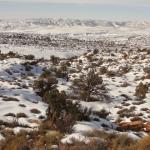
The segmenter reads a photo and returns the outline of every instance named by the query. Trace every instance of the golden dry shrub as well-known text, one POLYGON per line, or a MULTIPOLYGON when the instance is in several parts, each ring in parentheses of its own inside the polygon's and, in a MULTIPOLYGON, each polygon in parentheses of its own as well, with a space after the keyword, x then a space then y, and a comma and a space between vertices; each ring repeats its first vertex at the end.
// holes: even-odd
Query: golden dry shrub
POLYGON ((121 135, 115 137, 117 138, 112 139, 112 142, 110 147, 109 145, 109 149, 111 146, 111 150, 133 150, 129 148, 134 145, 135 141, 133 139, 129 138, 127 134, 123 134, 121 135))
POLYGON ((82 142, 75 142, 74 144, 66 145, 68 144, 64 145, 63 144, 61 145, 60 145, 59 149, 62 150, 107 150, 107 147, 106 142, 99 140, 93 140, 91 141, 87 144, 86 144, 82 142))
POLYGON ((147 136, 145 137, 138 142, 135 146, 135 149, 138 150, 150 150, 150 136, 147 136))
POLYGON ((135 96, 136 96, 141 99, 144 99, 146 96, 147 91, 148 93, 148 88, 147 84, 143 84, 141 81, 137 87, 136 86, 135 92, 135 96))
POLYGON ((26 146, 28 145, 27 141, 26 134, 24 134, 23 132, 18 135, 9 137, 4 141, 3 140, 0 144, 0 149, 3 150, 31 150, 26 146))

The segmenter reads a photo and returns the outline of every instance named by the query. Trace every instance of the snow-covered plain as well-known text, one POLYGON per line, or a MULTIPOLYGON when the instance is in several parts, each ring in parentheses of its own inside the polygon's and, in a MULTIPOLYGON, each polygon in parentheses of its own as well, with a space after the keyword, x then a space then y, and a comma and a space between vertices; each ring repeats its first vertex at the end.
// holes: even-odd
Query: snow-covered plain
POLYGON ((41 98, 40 97, 36 95, 31 86, 36 76, 38 77, 41 74, 42 70, 40 67, 35 67, 30 71, 32 72, 26 72, 24 67, 20 64, 24 61, 16 58, 12 58, 1 61, 0 62, 0 112, 1 110, 0 120, 7 121, 12 121, 16 119, 21 124, 27 124, 30 126, 34 125, 34 122, 33 124, 31 123, 30 125, 31 120, 37 120, 40 115, 46 117, 45 111, 47 107, 46 103, 41 102, 41 98), (10 113, 16 115, 20 113, 24 113, 28 116, 26 117, 17 118, 13 116, 11 117, 8 115, 6 115, 10 113), (40 114, 33 114, 30 110, 34 108, 40 110, 40 114), (29 74, 33 74, 35 77, 30 76, 29 74))
MULTIPOLYGON (((73 126, 74 133, 61 141, 70 143, 71 138, 76 138, 82 141, 88 141, 83 132, 89 132, 93 130, 106 130, 102 127, 102 123, 106 125, 110 132, 117 127, 114 122, 120 119, 123 121, 129 121, 135 117, 140 117, 145 120, 150 121, 150 89, 149 89, 145 99, 139 104, 136 98, 135 93, 136 86, 141 82, 150 84, 150 78, 143 78, 146 74, 143 69, 146 67, 150 67, 150 54, 145 51, 138 51, 140 47, 141 49, 150 47, 150 22, 116 22, 87 20, 82 21, 78 20, 67 20, 59 19, 61 20, 47 19, 33 19, 29 20, 0 20, 0 32, 8 38, 0 40, 0 49, 2 53, 7 53, 11 51, 20 55, 27 55, 31 54, 35 56, 36 59, 43 58, 48 61, 52 55, 67 59, 75 56, 79 56, 69 63, 71 64, 70 69, 76 69, 77 73, 69 73, 70 81, 68 82, 59 78, 58 89, 68 91, 74 78, 78 77, 82 73, 87 73, 86 68, 92 64, 87 58, 94 53, 87 51, 90 50, 98 49, 99 53, 94 55, 92 63, 98 64, 101 60, 103 63, 95 67, 98 74, 101 67, 106 67, 108 71, 116 72, 114 76, 110 76, 107 74, 100 74, 102 77, 108 94, 112 101, 81 102, 81 105, 94 111, 100 111, 102 108, 110 112, 110 113, 106 120, 93 121, 89 122, 79 122, 73 126), (127 117, 120 117, 118 112, 123 109, 129 110, 132 108, 131 116, 127 117), (120 75, 119 73, 121 68, 130 68, 128 72, 120 75), (83 60, 81 65, 78 60, 83 60), (49 39, 45 42, 45 37, 49 39), (39 44, 35 39, 39 39, 39 44), (27 38, 31 36, 31 40, 27 38), (123 57, 127 54, 126 58, 123 57)), ((41 75, 43 68, 48 67, 50 62, 45 62, 37 66, 33 65, 31 71, 26 71, 24 66, 21 64, 25 62, 25 60, 21 58, 8 58, 4 60, 0 60, 0 120, 7 122, 16 121, 23 125, 27 125, 27 130, 32 129, 40 124, 40 118, 45 118, 46 114, 47 104, 43 103, 40 98, 34 91, 32 86, 34 81, 41 75), (40 111, 38 114, 33 113, 31 109, 36 109, 40 111), (20 113, 24 113, 27 117, 17 117, 20 113)), ((19 126, 14 128, 14 132, 18 132, 21 128, 19 126)), ((133 136, 132 132, 129 136, 133 136)), ((0 134, 0 139, 3 138, 0 134)))
POLYGON ((48 35, 60 35, 75 38, 87 40, 107 40, 116 41, 120 43, 131 42, 131 43, 141 45, 139 44, 146 45, 150 43, 149 37, 150 39, 150 22, 146 21, 141 22, 135 21, 122 22, 112 21, 96 20, 98 21, 92 20, 82 20, 60 19, 54 19, 48 18, 50 19, 37 19, 15 20, 1 20, 0 25, 0 32, 2 32, 9 33, 7 32, 16 33, 24 33, 48 35), (138 42, 141 41, 141 43, 138 42))

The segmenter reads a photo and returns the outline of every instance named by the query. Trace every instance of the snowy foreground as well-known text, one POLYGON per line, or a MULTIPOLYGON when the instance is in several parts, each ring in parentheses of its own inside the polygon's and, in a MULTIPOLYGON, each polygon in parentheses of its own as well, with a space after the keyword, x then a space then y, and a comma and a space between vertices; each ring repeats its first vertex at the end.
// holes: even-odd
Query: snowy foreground
MULTIPOLYGON (((144 129, 137 132, 129 130, 120 133, 117 129, 120 122, 129 122, 137 118, 142 120, 146 123, 150 121, 150 71, 145 71, 145 67, 150 70, 150 42, 150 23, 146 22, 141 23, 127 22, 129 23, 109 22, 92 22, 68 21, 61 20, 57 21, 38 20, 14 21, 2 20, 0 23, 0 31, 3 36, 0 36, 0 52, 6 54, 11 51, 18 54, 21 56, 31 54, 35 56, 35 60, 27 60, 22 57, 14 58, 9 57, 0 60, 0 119, 1 131, 8 129, 16 133, 23 129, 28 131, 36 129, 47 116, 46 115, 47 104, 42 101, 41 97, 37 95, 33 88, 33 83, 42 73, 44 68, 51 68, 52 64, 49 57, 53 55, 62 58, 62 62, 74 57, 70 63, 69 69, 76 70, 76 72, 74 73, 69 72, 69 81, 59 78, 57 86, 60 91, 64 90, 69 93, 73 80, 79 77, 82 73, 86 74, 88 66, 93 65, 95 70, 103 78, 103 82, 107 91, 106 95, 110 98, 103 100, 87 102, 83 101, 80 102, 83 108, 87 108, 93 111, 100 111, 103 109, 108 110, 109 114, 105 119, 95 116, 91 116, 91 121, 81 121, 76 123, 73 127, 73 133, 65 137, 60 141, 63 143, 71 143, 74 141, 81 141, 88 143, 90 139, 86 136, 88 132, 97 131, 115 132, 118 134, 127 133, 129 137, 131 137, 137 140, 147 134, 144 129), (140 101, 135 95, 135 91, 140 82, 149 86, 146 95, 147 96, 140 101), (31 68, 28 70, 24 63, 32 61, 43 58, 35 65, 30 65, 31 68), (18 124, 9 128, 6 123, 13 123, 13 122, 18 124), (94 55, 92 50, 96 49, 100 50, 94 55), (106 70, 102 74, 102 68, 106 70)), ((0 139, 4 139, 3 134, 0 134, 0 139)))

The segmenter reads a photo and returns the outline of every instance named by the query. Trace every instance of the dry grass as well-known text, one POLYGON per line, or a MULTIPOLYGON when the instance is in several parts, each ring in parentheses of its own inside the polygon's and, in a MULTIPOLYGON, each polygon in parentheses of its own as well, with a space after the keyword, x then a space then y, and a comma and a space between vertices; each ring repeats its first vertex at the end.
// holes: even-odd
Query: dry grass
POLYGON ((150 150, 150 136, 147 136, 145 137, 138 142, 135 146, 135 149, 138 150, 150 150))
POLYGON ((62 137, 62 134, 60 132, 51 130, 52 131, 46 131, 41 130, 37 131, 33 131, 29 133, 25 132, 26 131, 21 131, 20 133, 16 135, 12 134, 9 135, 11 136, 7 136, 6 139, 0 142, 0 150, 51 150, 51 146, 54 145, 59 145, 59 142, 62 137))
POLYGON ((62 140, 63 135, 59 131, 53 130, 51 126, 47 126, 51 123, 47 120, 39 129, 39 131, 33 131, 29 133, 22 131, 19 134, 15 135, 9 130, 4 131, 2 135, 6 135, 6 140, 0 142, 0 150, 47 150, 51 150, 51 146, 53 145, 57 145, 59 150, 149 150, 150 148, 150 136, 144 138, 138 141, 138 142, 133 140, 130 138, 125 134, 119 135, 115 134, 111 134, 101 131, 96 131, 92 133, 87 134, 87 135, 91 140, 90 142, 86 144, 82 142, 76 142, 72 144, 64 144, 60 143, 61 138, 62 140))
POLYGON ((12 128, 17 127, 30 128, 29 126, 24 124, 20 124, 17 119, 15 119, 11 122, 7 122, 2 120, 0 120, 0 126, 5 125, 3 126, 8 127, 12 128))
POLYGON ((135 141, 134 141, 125 134, 121 135, 120 135, 113 139, 112 138, 112 143, 111 144, 112 150, 130 150, 130 147, 135 144, 135 141))
POLYGON ((4 141, 1 142, 0 147, 1 150, 29 150, 31 149, 27 149, 27 144, 28 146, 26 135, 27 134, 21 133, 20 134, 14 137, 14 136, 9 137, 4 141))
POLYGON ((107 146, 106 146, 105 142, 100 141, 96 140, 95 140, 91 141, 91 142, 87 144, 83 143, 75 143, 72 145, 61 145, 60 150, 107 150, 107 146))
POLYGON ((87 136, 90 136, 92 140, 92 136, 93 140, 87 144, 83 143, 76 142, 76 143, 69 145, 60 145, 60 150, 134 150, 136 142, 130 138, 125 134, 119 135, 113 134, 109 134, 105 132, 101 131, 96 131, 93 133, 91 133, 87 136), (95 138, 93 137, 97 137, 98 138, 95 138))

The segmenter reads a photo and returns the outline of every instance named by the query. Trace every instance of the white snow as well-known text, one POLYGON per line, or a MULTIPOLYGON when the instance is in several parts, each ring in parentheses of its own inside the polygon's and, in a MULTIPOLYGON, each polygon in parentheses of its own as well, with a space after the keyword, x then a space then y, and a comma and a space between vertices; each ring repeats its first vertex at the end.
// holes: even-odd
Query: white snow
MULTIPOLYGON (((0 23, 0 32, 12 34, 13 33, 22 33, 39 34, 45 36, 55 35, 57 41, 57 36, 65 38, 73 38, 79 40, 92 41, 115 42, 116 46, 115 48, 113 44, 109 46, 109 52, 107 52, 107 47, 99 47, 104 50, 94 56, 95 59, 92 63, 98 64, 101 59, 104 64, 94 67, 98 74, 101 66, 106 67, 109 71, 113 71, 117 74, 111 77, 106 74, 100 75, 102 78, 108 94, 111 100, 88 102, 82 101, 80 103, 83 108, 87 108, 93 111, 98 111, 104 109, 110 112, 109 116, 105 119, 94 120, 94 116, 92 116, 91 121, 81 121, 76 123, 73 127, 74 132, 70 135, 66 135, 61 142, 70 144, 76 141, 88 143, 89 139, 86 135, 87 132, 92 132, 96 130, 106 130, 110 132, 114 131, 117 127, 114 122, 120 117, 118 111, 125 109, 129 109, 134 106, 135 107, 134 114, 136 118, 142 111, 143 116, 140 117, 150 122, 150 110, 146 111, 140 110, 143 108, 149 109, 150 103, 150 89, 143 100, 145 102, 141 104, 135 104, 136 100, 135 91, 137 85, 141 82, 146 83, 150 83, 150 79, 142 79, 142 77, 146 75, 142 69, 150 64, 150 55, 144 52, 137 51, 138 48, 150 47, 150 22, 126 22, 124 23, 101 21, 96 22, 92 21, 66 20, 44 20, 38 19, 40 20, 32 20, 21 20, 23 21, 15 20, 16 21, 2 20, 0 23), (131 69, 126 73, 119 75, 120 68, 124 67, 131 67, 131 69), (126 52, 120 45, 122 44, 128 46, 126 52), (128 59, 123 59, 123 53, 128 53, 128 59), (50 22, 54 23, 54 26, 50 22), (125 95, 128 96, 126 99, 125 95)), ((33 83, 41 74, 44 67, 50 66, 49 62, 45 62, 39 66, 35 66, 29 71, 25 71, 24 65, 20 65, 26 61, 19 58, 9 58, 4 60, 0 60, 0 119, 7 122, 18 121, 18 123, 29 126, 31 128, 16 127, 13 129, 14 133, 18 133, 22 129, 30 131, 38 126, 39 117, 41 116, 46 117, 46 112, 47 106, 35 92, 32 87, 33 83), (19 113, 23 113, 27 115, 27 118, 19 118, 12 116, 5 116, 9 113, 16 115, 19 113), (31 109, 36 109, 40 110, 39 114, 31 113, 31 109), (7 101, 8 98, 18 99, 15 101, 7 101)), ((86 68, 90 66, 91 64, 87 58, 92 54, 92 52, 82 55, 91 45, 85 45, 76 49, 65 47, 43 47, 26 45, 0 44, 0 49, 3 54, 12 51, 21 55, 26 55, 33 54, 36 59, 41 58, 49 60, 51 55, 66 59, 74 56, 78 56, 78 58, 73 60, 69 69, 78 70, 74 73, 69 73, 69 83, 64 79, 59 78, 57 87, 59 91, 64 90, 68 92, 72 84, 72 80, 79 77, 82 73, 87 74, 86 68), (82 64, 79 64, 79 60, 82 60, 82 64)), ((127 132, 128 136, 137 140, 141 137, 132 132, 127 132)), ((129 121, 134 117, 122 117, 122 121, 129 121)), ((4 138, 0 133, 0 139, 4 138)), ((94 45, 94 48, 98 45, 94 45)), ((72 42, 72 47, 74 46, 72 42)))
MULTIPOLYGON (((21 74, 26 72, 23 70, 23 66, 21 66, 21 62, 23 62, 22 60, 18 59, 6 59, 8 60, 0 61, 0 97, 0 120, 3 120, 7 122, 17 120, 19 123, 28 125, 32 127, 35 126, 37 126, 37 124, 27 122, 29 121, 27 120, 38 120, 39 115, 47 117, 46 116, 46 114, 47 104, 46 104, 42 102, 40 97, 36 95, 36 94, 32 88, 33 87, 24 88, 23 89, 22 84, 30 85, 31 82, 32 84, 34 80, 31 76, 31 78, 24 78, 21 74), (12 113, 16 115, 18 114, 16 113, 23 113, 27 115, 27 118, 17 118, 9 116, 4 116, 9 113, 12 113), (32 114, 30 110, 34 108, 39 109, 41 113, 39 114, 32 114), (5 98, 16 98, 16 101, 5 101, 5 98), (8 70, 13 73, 11 75, 6 72, 6 70, 8 70), (23 107, 20 105, 24 105, 23 107)), ((34 72, 35 71, 33 68, 33 70, 34 75, 38 77, 38 75, 40 75, 41 70, 40 69, 35 69, 40 71, 39 74, 38 72, 34 72)))
POLYGON ((89 142, 88 138, 84 136, 80 133, 75 133, 68 135, 60 141, 64 144, 71 144, 75 142, 81 142, 88 143, 89 142))

